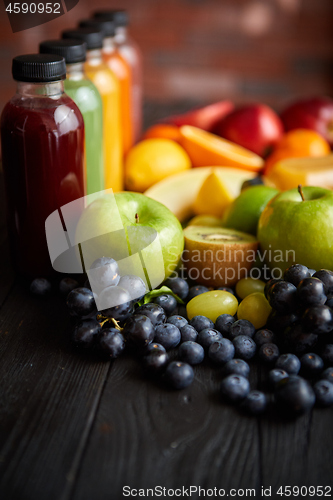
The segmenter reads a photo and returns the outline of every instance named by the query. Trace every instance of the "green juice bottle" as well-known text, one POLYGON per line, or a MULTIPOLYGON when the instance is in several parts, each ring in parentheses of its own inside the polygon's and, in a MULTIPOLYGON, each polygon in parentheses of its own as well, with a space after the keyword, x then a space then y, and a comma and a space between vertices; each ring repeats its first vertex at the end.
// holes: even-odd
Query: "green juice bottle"
POLYGON ((40 43, 40 52, 60 55, 65 58, 66 64, 66 79, 64 83, 65 93, 71 97, 77 105, 83 115, 85 130, 85 153, 86 175, 86 192, 89 194, 104 190, 104 169, 103 146, 103 116, 102 99, 95 85, 85 76, 83 66, 86 59, 86 44, 80 40, 69 39, 63 40, 51 40, 40 43))

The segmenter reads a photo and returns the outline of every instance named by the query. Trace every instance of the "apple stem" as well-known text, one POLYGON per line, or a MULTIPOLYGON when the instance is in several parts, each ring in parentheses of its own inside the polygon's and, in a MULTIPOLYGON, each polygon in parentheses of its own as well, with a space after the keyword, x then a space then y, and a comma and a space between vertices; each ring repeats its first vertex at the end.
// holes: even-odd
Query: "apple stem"
POLYGON ((302 201, 305 201, 304 194, 303 195, 302 185, 300 185, 302 184, 298 185, 298 191, 302 199, 302 201))
POLYGON ((139 223, 139 216, 137 212, 135 215, 135 222, 138 223, 139 223))

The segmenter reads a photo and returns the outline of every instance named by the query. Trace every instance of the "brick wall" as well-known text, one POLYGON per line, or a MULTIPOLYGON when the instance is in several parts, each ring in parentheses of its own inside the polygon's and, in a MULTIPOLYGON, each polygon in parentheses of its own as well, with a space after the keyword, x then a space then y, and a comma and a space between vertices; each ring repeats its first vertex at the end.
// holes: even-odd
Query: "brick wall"
MULTIPOLYGON (((239 102, 262 100, 277 107, 297 96, 313 94, 333 95, 333 0, 107 0, 95 0, 93 9, 109 7, 129 9, 132 23, 131 32, 143 50, 145 94, 147 98, 161 102, 170 101, 182 101, 182 103, 207 102, 227 97, 239 102)), ((39 41, 57 36, 60 30, 75 26, 77 20, 90 15, 92 2, 88 0, 80 0, 78 6, 64 16, 45 25, 19 33, 12 34, 1 2, 0 33, 0 56, 1 60, 0 87, 0 109, 13 92, 10 70, 12 57, 20 53, 36 51, 39 41)))

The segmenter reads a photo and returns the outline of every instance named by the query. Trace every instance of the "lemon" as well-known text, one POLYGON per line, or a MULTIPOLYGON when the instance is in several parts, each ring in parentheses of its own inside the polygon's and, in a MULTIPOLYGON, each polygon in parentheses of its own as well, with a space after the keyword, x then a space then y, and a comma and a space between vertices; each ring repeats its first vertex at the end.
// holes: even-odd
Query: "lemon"
POLYGON ((130 150, 127 156, 125 166, 125 182, 128 190, 143 192, 154 184, 173 174, 187 170, 191 168, 191 162, 189 157, 185 150, 178 144, 170 139, 152 138, 141 141, 130 150))
POLYGON ((204 181, 198 193, 193 205, 193 212, 197 215, 213 215, 220 218, 222 214, 234 199, 232 192, 224 181, 222 176, 217 171, 213 171, 204 181))

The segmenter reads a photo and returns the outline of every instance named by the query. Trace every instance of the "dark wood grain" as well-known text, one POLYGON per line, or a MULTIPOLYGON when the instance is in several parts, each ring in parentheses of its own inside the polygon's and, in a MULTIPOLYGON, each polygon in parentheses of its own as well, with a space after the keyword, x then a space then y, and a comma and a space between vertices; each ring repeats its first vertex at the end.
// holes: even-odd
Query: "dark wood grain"
POLYGON ((0 451, 1 498, 48 499, 59 499, 75 480, 77 469, 94 416, 100 396, 109 368, 109 363, 102 363, 98 360, 83 356, 72 350, 68 339, 71 328, 65 305, 61 299, 52 298, 43 302, 29 295, 18 285, 14 289, 9 298, 2 307, 0 319, 0 371, 1 389, 0 412, 1 430, 0 439, 1 453, 0 451))
POLYGON ((108 492, 112 491, 115 498, 121 498, 124 484, 134 488, 152 487, 159 485, 169 488, 196 485, 207 488, 256 487, 259 474, 259 446, 257 420, 243 417, 232 408, 221 404, 217 395, 220 377, 215 371, 208 367, 197 368, 195 382, 187 391, 171 392, 145 379, 136 361, 129 360, 125 363, 116 363, 109 375, 83 461, 73 499, 84 500, 94 497, 100 499, 108 498, 108 492))

